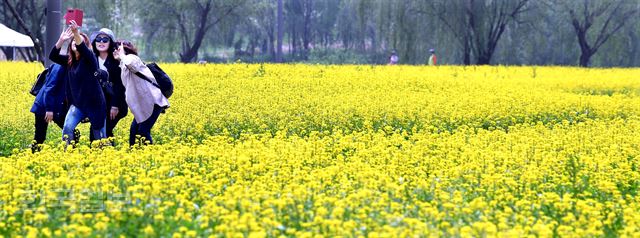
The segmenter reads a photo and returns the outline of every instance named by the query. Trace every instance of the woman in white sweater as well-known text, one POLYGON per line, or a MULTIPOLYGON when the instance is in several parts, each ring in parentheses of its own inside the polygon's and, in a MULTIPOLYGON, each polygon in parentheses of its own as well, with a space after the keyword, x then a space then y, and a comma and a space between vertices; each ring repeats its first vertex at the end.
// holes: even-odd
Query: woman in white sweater
POLYGON ((157 120, 162 111, 169 106, 168 100, 157 86, 157 82, 150 70, 142 61, 138 56, 137 50, 131 42, 127 41, 120 41, 117 43, 118 47, 114 52, 114 58, 120 61, 121 74, 122 82, 125 88, 125 99, 134 117, 131 125, 129 142, 132 147, 136 142, 136 136, 138 135, 145 140, 144 143, 152 144, 151 129, 157 120), (138 72, 154 83, 153 84, 137 75, 138 72))

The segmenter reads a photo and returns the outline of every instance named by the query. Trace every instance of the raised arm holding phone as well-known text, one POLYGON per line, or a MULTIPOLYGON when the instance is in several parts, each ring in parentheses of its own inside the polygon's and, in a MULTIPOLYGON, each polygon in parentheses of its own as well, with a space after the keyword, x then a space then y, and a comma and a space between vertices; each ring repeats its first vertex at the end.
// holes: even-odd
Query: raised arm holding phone
POLYGON ((79 27, 74 20, 70 20, 70 25, 61 35, 49 56, 51 60, 59 64, 67 67, 68 74, 67 95, 71 105, 65 119, 63 130, 63 140, 70 144, 74 137, 74 130, 81 120, 88 117, 91 124, 91 139, 102 139, 106 137, 106 105, 105 98, 99 80, 108 77, 107 71, 100 70, 95 56, 89 48, 90 45, 88 36, 80 31, 79 27), (61 49, 65 41, 72 39, 68 51, 68 55, 61 55, 61 49))

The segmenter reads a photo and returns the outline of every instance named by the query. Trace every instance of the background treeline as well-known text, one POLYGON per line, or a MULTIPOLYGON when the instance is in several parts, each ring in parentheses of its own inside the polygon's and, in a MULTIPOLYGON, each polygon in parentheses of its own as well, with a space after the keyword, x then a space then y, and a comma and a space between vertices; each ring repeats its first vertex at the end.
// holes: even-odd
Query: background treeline
MULTIPOLYGON (((161 1, 129 0, 65 0, 62 8, 75 7, 85 10, 85 30, 92 31, 105 26, 114 30, 118 38, 126 38, 138 44, 143 57, 149 60, 192 62, 202 61, 215 62, 271 62, 348 63, 385 64, 392 49, 397 50, 402 64, 425 64, 430 47, 436 49, 440 64, 573 65, 608 67, 612 66, 631 67, 640 65, 640 0, 183 0, 161 1)), ((2 0, 0 11, 0 22, 23 33, 32 35, 38 46, 33 50, 21 50, 20 54, 27 58, 46 55, 44 48, 44 27, 46 0, 2 0)))

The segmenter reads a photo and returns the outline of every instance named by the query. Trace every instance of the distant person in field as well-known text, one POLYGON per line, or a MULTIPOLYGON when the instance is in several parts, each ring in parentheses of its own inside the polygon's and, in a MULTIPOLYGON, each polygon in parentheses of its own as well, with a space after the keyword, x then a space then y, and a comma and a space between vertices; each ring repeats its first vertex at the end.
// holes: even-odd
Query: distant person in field
POLYGON ((433 66, 437 65, 437 57, 435 53, 435 48, 434 50, 433 48, 429 50, 430 54, 430 58, 429 56, 427 64, 431 66, 433 66))
POLYGON ((389 63, 387 64, 391 65, 395 65, 398 64, 399 60, 399 56, 398 56, 396 51, 394 50, 393 50, 389 58, 389 63))
MULTIPOLYGON (((69 108, 69 105, 66 99, 66 91, 67 71, 66 67, 56 64, 52 64, 50 67, 43 86, 36 96, 35 100, 30 110, 35 116, 35 127, 34 140, 31 146, 32 153, 41 150, 41 144, 43 144, 46 139, 48 124, 53 122, 62 129, 64 125, 65 118, 69 108)), ((76 128, 74 131, 74 138, 77 144, 80 134, 80 133, 76 128)))
POLYGON ((99 81, 108 77, 107 72, 99 69, 98 62, 93 52, 89 49, 90 45, 89 37, 85 34, 81 33, 75 21, 71 21, 71 25, 62 33, 55 46, 48 57, 54 62, 65 66, 68 72, 67 91, 67 98, 70 102, 70 106, 65 119, 63 129, 63 139, 69 145, 71 141, 75 139, 74 131, 77 126, 83 119, 88 118, 91 124, 90 128, 91 138, 95 140, 106 138, 106 104, 104 95, 99 81), (63 55, 59 54, 64 43, 73 38, 66 52, 63 55))
POLYGON ((131 146, 135 145, 137 136, 145 139, 145 143, 154 143, 151 134, 151 130, 163 110, 169 106, 168 99, 164 96, 159 88, 137 75, 138 72, 157 85, 157 81, 152 73, 149 69, 138 56, 138 52, 135 46, 129 41, 124 40, 118 42, 118 46, 113 54, 116 60, 120 60, 121 75, 122 81, 125 88, 126 101, 134 117, 131 124, 129 142, 131 146))
POLYGON ((107 118, 106 121, 106 137, 110 138, 114 136, 113 130, 119 121, 127 115, 128 109, 125 97, 125 89, 122 82, 121 75, 121 70, 118 61, 114 58, 113 53, 116 50, 115 37, 112 31, 106 28, 103 28, 91 35, 91 43, 93 52, 97 58, 100 69, 107 71, 109 75, 107 83, 111 84, 112 92, 106 92, 103 86, 103 93, 105 94, 107 118))

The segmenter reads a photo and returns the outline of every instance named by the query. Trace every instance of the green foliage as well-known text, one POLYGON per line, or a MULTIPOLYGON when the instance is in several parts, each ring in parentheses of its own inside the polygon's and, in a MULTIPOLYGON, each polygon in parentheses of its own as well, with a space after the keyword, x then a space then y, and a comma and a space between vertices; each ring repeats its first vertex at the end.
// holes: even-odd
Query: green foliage
MULTIPOLYGON (((601 16, 594 17, 586 35, 591 47, 598 38, 607 38, 590 60, 592 66, 607 67, 614 66, 631 67, 640 65, 640 29, 637 17, 640 13, 637 1, 629 0, 572 1, 544 0, 451 1, 447 0, 327 0, 319 1, 305 0, 284 0, 283 49, 285 61, 343 63, 383 63, 387 59, 376 55, 396 49, 403 64, 424 64, 430 48, 437 49, 440 64, 468 64, 487 63, 505 65, 577 65, 582 52, 572 25, 571 11, 580 12, 586 5, 588 12, 604 12, 601 16), (601 32, 612 32, 619 22, 625 22, 624 26, 609 37, 598 37, 601 32), (525 11, 513 13, 513 9, 522 1, 526 2, 525 11), (497 28, 505 30, 497 37, 497 28), (494 23, 507 19, 504 25, 494 23), (606 24, 610 12, 612 21, 606 24)), ((86 1, 64 1, 63 9, 73 7, 85 9, 85 31, 91 32, 105 26, 115 31, 117 37, 131 40, 139 46, 143 58, 157 61, 202 61, 219 62, 241 60, 247 62, 274 62, 277 38, 276 1, 252 0, 159 1, 151 4, 147 1, 104 0, 86 1), (232 47, 241 40, 240 51, 249 53, 226 58, 210 54, 207 49, 232 47)), ((23 11, 23 18, 37 39, 43 42, 44 16, 40 10, 44 7, 43 1, 25 1, 7 0, 23 11)), ((0 21, 12 28, 22 30, 6 8, 1 8, 0 21)))

